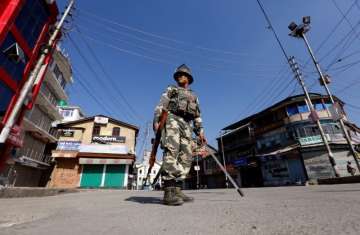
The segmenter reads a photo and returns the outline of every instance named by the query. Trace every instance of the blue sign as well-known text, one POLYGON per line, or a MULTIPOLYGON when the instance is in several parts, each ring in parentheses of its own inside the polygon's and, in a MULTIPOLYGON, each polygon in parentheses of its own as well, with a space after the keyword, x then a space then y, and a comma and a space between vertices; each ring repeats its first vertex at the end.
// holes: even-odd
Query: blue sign
POLYGON ((74 151, 78 151, 81 144, 81 142, 79 141, 59 141, 57 145, 57 149, 55 150, 61 150, 74 151))
POLYGON ((241 158, 239 159, 238 159, 234 161, 233 160, 233 164, 237 167, 242 166, 247 166, 248 162, 247 164, 247 158, 241 158))

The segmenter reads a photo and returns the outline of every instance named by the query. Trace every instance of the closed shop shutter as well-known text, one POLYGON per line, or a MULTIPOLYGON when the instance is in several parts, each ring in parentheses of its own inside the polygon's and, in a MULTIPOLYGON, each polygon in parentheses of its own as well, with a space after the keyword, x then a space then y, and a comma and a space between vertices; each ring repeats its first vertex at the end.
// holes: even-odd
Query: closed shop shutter
POLYGON ((106 171, 104 187, 124 187, 125 171, 125 165, 107 165, 106 167, 106 171))
POLYGON ((81 182, 80 186, 83 187, 100 187, 101 185, 102 178, 104 165, 83 165, 83 168, 81 182))

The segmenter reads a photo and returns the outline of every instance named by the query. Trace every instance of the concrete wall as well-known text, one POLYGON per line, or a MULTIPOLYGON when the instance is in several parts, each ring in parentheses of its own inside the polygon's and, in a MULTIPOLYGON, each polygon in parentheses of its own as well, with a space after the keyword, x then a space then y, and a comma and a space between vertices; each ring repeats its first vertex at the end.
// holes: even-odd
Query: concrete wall
POLYGON ((63 158, 59 158, 51 176, 51 181, 49 185, 49 187, 70 188, 74 188, 79 186, 80 177, 81 171, 81 165, 78 165, 78 159, 76 158, 69 159, 63 158))

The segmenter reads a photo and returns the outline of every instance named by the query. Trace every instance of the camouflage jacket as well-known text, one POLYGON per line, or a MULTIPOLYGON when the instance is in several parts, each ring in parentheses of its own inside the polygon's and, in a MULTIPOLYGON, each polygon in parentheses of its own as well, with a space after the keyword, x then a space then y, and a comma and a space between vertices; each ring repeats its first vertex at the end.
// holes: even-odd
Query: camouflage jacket
POLYGON ((198 98, 192 90, 179 87, 175 86, 169 86, 166 90, 161 96, 159 104, 156 106, 154 114, 154 124, 159 122, 160 117, 162 110, 166 110, 176 115, 183 116, 178 113, 186 115, 188 117, 187 120, 191 120, 193 123, 193 130, 196 135, 200 135, 200 133, 203 133, 203 129, 200 109, 199 106, 199 102, 198 98))

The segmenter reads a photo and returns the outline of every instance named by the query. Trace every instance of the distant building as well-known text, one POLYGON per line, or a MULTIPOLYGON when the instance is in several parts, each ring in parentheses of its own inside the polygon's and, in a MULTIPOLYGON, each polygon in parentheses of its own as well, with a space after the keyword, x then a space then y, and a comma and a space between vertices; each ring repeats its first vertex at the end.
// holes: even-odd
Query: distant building
POLYGON ((66 105, 62 106, 58 106, 59 112, 63 119, 62 118, 61 122, 65 122, 74 121, 84 118, 85 116, 82 111, 80 107, 78 106, 69 106, 66 105))
POLYGON ((130 188, 129 183, 129 176, 132 175, 133 165, 136 159, 135 152, 136 139, 139 129, 133 125, 102 115, 85 118, 70 122, 62 123, 57 126, 58 131, 60 135, 56 150, 52 150, 52 157, 55 162, 55 166, 51 176, 49 187, 57 187, 72 188, 76 187, 91 188, 130 188))
MULTIPOLYGON (((146 178, 148 172, 149 166, 150 151, 145 151, 143 161, 140 163, 135 163, 135 171, 134 169, 136 181, 135 185, 134 185, 136 189, 143 189, 143 182, 144 178, 146 178)), ((150 180, 150 184, 153 183, 153 182, 161 167, 162 163, 162 161, 155 161, 154 165, 149 176, 150 180)), ((158 183, 159 181, 159 186, 161 186, 161 178, 160 176, 158 183)), ((147 185, 149 185, 149 182, 147 182, 147 185)))
POLYGON ((68 84, 73 82, 72 77, 72 71, 70 63, 67 57, 66 58, 58 47, 54 52, 52 59, 46 73, 38 95, 31 110, 26 110, 22 126, 23 146, 17 150, 14 158, 15 162, 16 177, 15 186, 45 186, 49 175, 49 170, 51 173, 51 148, 55 146, 58 137, 55 129, 51 124, 62 119, 57 107, 58 101, 69 99, 65 88, 68 84))
MULTIPOLYGON (((218 144, 221 154, 223 146, 227 168, 236 170, 232 174, 245 186, 267 186, 303 184, 307 181, 334 177, 334 173, 328 158, 318 129, 314 122, 309 118, 310 113, 303 95, 297 95, 285 99, 258 113, 241 120, 228 126, 223 129, 224 133, 222 138, 218 138, 218 144)), ((312 93, 311 97, 334 156, 336 164, 341 176, 350 176, 346 167, 348 161, 352 162, 352 166, 356 166, 340 127, 339 123, 333 120, 333 109, 328 96, 312 93)), ((343 108, 344 104, 340 99, 334 97, 345 120, 346 127, 352 139, 354 145, 360 143, 360 130, 355 124, 350 123, 343 108)))

